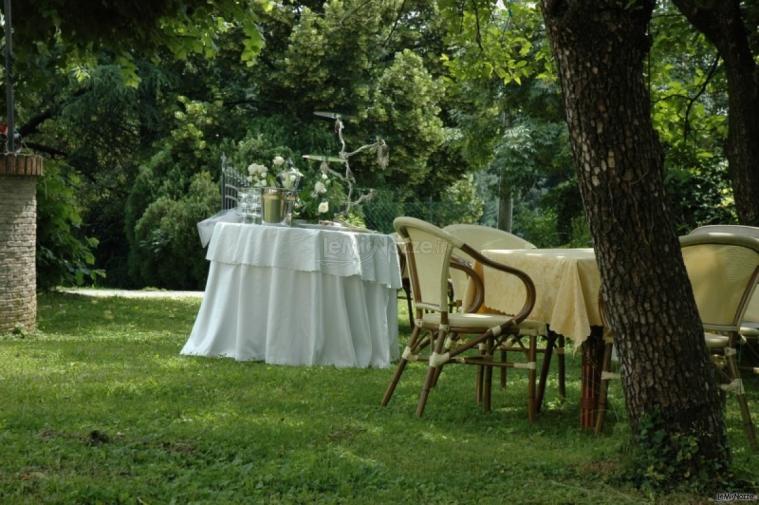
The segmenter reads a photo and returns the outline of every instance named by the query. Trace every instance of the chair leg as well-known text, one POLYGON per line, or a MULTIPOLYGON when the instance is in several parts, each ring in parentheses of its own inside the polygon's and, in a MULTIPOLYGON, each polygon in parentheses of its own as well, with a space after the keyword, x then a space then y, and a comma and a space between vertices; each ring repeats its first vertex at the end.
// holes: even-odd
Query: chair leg
POLYGON ((416 414, 419 418, 423 416, 424 411, 432 385, 434 378, 435 371, 435 367, 429 367, 426 375, 424 384, 422 389, 417 407, 416 414))
MULTIPOLYGON (((435 375, 433 382, 432 387, 436 386, 439 378, 442 371, 442 367, 439 367, 435 375)), ((451 333, 450 340, 455 343, 458 339, 458 334, 456 333, 451 333)), ((445 346, 444 344, 444 352, 448 352, 451 350, 449 346, 445 346)))
POLYGON ((483 411, 487 413, 491 412, 492 408, 492 384, 493 366, 484 366, 484 386, 482 406, 483 406, 483 411))
POLYGON ((436 387, 438 380, 442 371, 442 365, 441 367, 437 367, 436 370, 431 387, 436 387))
MULTIPOLYGON (((500 367, 500 385, 502 389, 506 389, 507 383, 507 367, 500 367)), ((503 350, 500 353, 500 359, 502 363, 507 363, 507 351, 503 350)))
MULTIPOLYGON (((381 406, 386 406, 389 402, 403 373, 408 362, 405 358, 402 357, 397 365, 396 370, 392 379, 386 390, 381 403, 381 406)), ((414 325, 409 344, 410 349, 415 350, 420 332, 420 328, 414 325)))
MULTIPOLYGON (((485 380, 485 366, 481 365, 477 365, 475 388, 476 404, 481 405, 483 401, 484 386, 485 380)), ((479 351, 480 356, 484 356, 484 351, 480 348, 479 351)))
MULTIPOLYGON (((757 442, 755 427, 752 421, 745 393, 741 385, 735 393, 741 412, 745 432, 750 446, 753 451, 759 451, 759 445, 757 442)), ((726 360, 729 376, 731 381, 741 379, 739 371, 734 354, 730 355, 726 355, 726 360)))
POLYGON ((611 372, 611 359, 613 344, 607 343, 605 346, 602 364, 602 374, 599 393, 598 406, 594 431, 598 434, 602 432, 605 419, 606 408, 607 404, 608 388, 609 379, 603 377, 603 372, 611 372))
POLYGON ((538 384, 538 389, 536 403, 536 411, 539 413, 541 409, 546 387, 547 379, 550 368, 550 364, 554 347, 556 342, 556 338, 555 334, 550 334, 546 337, 547 341, 542 363, 540 376, 538 384))
POLYGON ((475 399, 478 406, 482 403, 482 396, 484 375, 483 371, 484 367, 480 365, 476 366, 475 391, 475 399))
POLYGON ((558 335, 558 370, 559 392, 560 401, 564 401, 566 397, 566 379, 565 356, 565 337, 562 335, 558 335))
POLYGON ((530 336, 530 345, 528 355, 528 362, 534 365, 528 369, 528 419, 531 423, 535 421, 536 413, 536 370, 533 366, 536 364, 537 350, 537 336, 530 336))
MULTIPOLYGON (((416 413, 417 417, 422 417, 429 395, 431 388, 433 387, 436 375, 439 373, 437 369, 442 367, 429 366, 425 379, 424 384, 421 391, 416 413)), ((433 348, 435 353, 440 353, 443 351, 445 336, 446 338, 446 332, 441 330, 438 333, 437 339, 431 344, 431 348, 433 348)))
MULTIPOLYGON (((493 366, 483 365, 482 367, 482 407, 484 412, 491 412, 492 406, 492 384, 493 366)), ((480 350, 480 354, 485 357, 485 361, 489 362, 493 362, 493 354, 495 351, 493 338, 490 338, 485 341, 485 346, 480 350)))
POLYGON ((407 279, 403 279, 402 285, 406 298, 407 302, 408 314, 409 320, 411 327, 415 327, 415 321, 412 300, 411 290, 410 285, 410 281, 407 279))

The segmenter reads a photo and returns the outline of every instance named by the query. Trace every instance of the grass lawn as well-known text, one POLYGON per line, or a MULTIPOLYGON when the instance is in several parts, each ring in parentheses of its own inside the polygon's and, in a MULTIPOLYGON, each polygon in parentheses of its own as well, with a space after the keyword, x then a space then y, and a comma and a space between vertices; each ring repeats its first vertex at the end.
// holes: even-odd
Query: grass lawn
MULTIPOLYGON (((553 373, 542 415, 533 426, 526 421, 526 374, 512 371, 508 391, 494 390, 494 412, 485 416, 474 403, 472 367, 447 367, 430 399, 424 419, 413 416, 424 367, 410 367, 388 409, 378 405, 392 371, 387 369, 298 368, 232 360, 182 357, 178 354, 189 333, 200 301, 117 299, 95 299, 66 294, 46 294, 39 298, 39 333, 28 337, 0 336, 0 503, 132 504, 195 503, 409 503, 432 504, 475 503, 617 504, 653 501, 672 504, 708 502, 708 498, 683 494, 653 497, 613 483, 628 434, 619 384, 613 384, 609 434, 599 437, 578 431, 579 358, 568 354, 568 403, 558 404, 553 373)), ((753 476, 759 468, 759 457, 748 454, 736 402, 728 398, 728 424, 736 471, 753 476)), ((759 417, 759 380, 747 380, 755 415, 759 417)), ((410 330, 402 325, 403 339, 410 330)))

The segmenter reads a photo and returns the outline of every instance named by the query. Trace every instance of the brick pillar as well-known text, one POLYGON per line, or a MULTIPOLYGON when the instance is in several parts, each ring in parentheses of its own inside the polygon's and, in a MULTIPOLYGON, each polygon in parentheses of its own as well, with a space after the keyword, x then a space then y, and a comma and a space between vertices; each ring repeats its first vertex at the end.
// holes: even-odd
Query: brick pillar
POLYGON ((36 273, 35 262, 36 240, 36 177, 42 175, 42 158, 38 156, 16 155, 6 155, 0 158, 0 333, 7 332, 19 326, 28 331, 33 331, 36 327, 36 273))

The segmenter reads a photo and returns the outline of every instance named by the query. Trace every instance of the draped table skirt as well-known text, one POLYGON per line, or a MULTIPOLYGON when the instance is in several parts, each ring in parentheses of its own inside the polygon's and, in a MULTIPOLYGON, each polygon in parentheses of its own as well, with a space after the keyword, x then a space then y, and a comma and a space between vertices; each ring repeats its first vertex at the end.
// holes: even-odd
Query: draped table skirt
POLYGON ((240 360, 260 360, 274 364, 303 365, 332 365, 340 367, 387 367, 398 355, 397 301, 396 295, 400 280, 394 242, 385 235, 288 229, 224 223, 216 226, 207 257, 211 262, 204 298, 190 336, 181 353, 185 355, 224 356, 240 360), (324 260, 323 250, 331 250, 329 262, 324 260), (335 261, 339 250, 344 250, 343 261, 335 261), (314 255, 323 259, 314 262, 314 255))

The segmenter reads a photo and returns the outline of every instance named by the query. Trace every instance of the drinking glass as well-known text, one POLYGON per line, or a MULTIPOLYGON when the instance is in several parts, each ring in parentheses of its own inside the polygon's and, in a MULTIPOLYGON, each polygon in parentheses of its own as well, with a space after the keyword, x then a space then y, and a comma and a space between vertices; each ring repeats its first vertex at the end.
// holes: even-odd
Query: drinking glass
POLYGON ((245 223, 252 224, 261 224, 261 192, 259 188, 248 188, 250 189, 241 190, 238 195, 239 199, 238 203, 240 212, 245 223))

